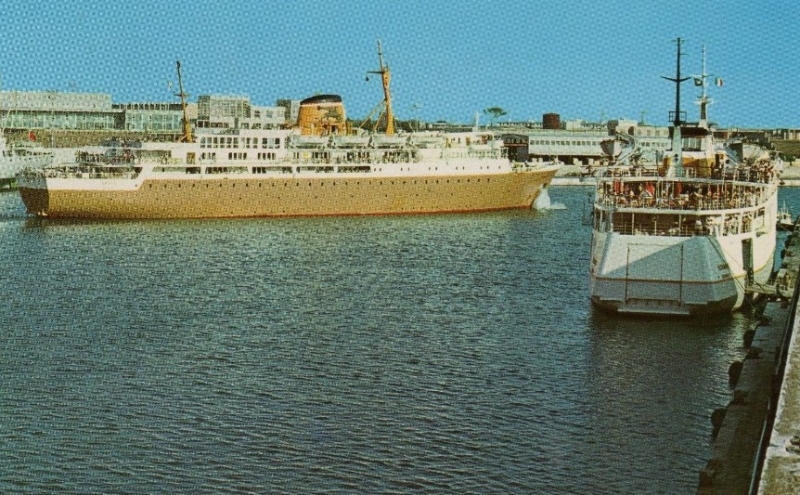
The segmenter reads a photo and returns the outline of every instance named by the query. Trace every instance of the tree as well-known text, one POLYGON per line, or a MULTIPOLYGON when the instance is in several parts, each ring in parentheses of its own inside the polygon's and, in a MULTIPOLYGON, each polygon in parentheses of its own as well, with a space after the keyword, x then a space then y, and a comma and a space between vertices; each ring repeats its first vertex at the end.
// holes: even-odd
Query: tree
POLYGON ((490 119, 493 127, 495 120, 507 114, 507 112, 500 107, 493 107, 487 108, 483 110, 483 113, 489 116, 490 119))

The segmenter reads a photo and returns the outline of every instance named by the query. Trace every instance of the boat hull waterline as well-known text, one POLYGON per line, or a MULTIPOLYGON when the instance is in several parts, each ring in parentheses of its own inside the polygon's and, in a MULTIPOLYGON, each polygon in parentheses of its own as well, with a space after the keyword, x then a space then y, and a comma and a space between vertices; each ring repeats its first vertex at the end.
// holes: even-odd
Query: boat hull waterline
POLYGON ((641 237, 607 233, 595 235, 593 242, 593 265, 590 280, 590 290, 592 303, 604 310, 618 314, 696 316, 718 313, 728 313, 740 308, 745 302, 745 288, 748 284, 748 270, 744 268, 743 242, 755 242, 751 283, 764 284, 769 281, 774 263, 774 242, 767 234, 759 236, 733 236, 727 239, 713 236, 701 236, 678 238, 663 237, 643 244, 641 237))
POLYGON ((275 177, 162 179, 146 179, 137 183, 129 179, 104 181, 103 187, 87 189, 85 179, 42 178, 40 188, 21 180, 19 192, 28 212, 42 217, 59 218, 199 218, 366 215, 488 211, 530 208, 544 187, 550 183, 558 167, 544 167, 540 169, 492 175, 375 177, 353 177, 321 178, 309 177, 279 178, 275 177))

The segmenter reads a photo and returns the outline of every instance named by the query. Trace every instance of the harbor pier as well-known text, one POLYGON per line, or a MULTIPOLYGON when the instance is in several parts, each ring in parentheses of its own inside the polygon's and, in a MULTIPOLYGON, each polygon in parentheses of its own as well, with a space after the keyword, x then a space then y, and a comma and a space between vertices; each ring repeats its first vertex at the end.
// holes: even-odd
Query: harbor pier
POLYGON ((795 282, 800 274, 800 228, 796 222, 794 232, 788 237, 782 258, 782 265, 772 285, 747 287, 751 295, 760 294, 762 301, 755 310, 760 319, 758 325, 743 336, 743 360, 732 363, 729 369, 732 398, 726 407, 715 410, 711 416, 714 439, 711 458, 699 474, 698 495, 734 494, 769 495, 800 493, 800 337, 798 311, 798 286, 795 282))

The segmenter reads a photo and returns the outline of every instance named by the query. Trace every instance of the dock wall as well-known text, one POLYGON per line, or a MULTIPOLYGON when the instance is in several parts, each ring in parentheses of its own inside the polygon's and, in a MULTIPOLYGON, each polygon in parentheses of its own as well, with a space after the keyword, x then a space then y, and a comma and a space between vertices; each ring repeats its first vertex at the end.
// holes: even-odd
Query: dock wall
MULTIPOLYGON (((733 395, 727 406, 714 411, 711 418, 714 439, 711 458, 699 474, 698 495, 725 494, 769 494, 800 493, 800 447, 790 460, 789 476, 792 480, 789 485, 770 484, 761 490, 764 480, 779 477, 771 475, 770 466, 784 460, 794 434, 791 428, 784 428, 776 435, 774 425, 785 425, 780 413, 791 413, 800 419, 800 397, 794 402, 787 402, 783 392, 787 387, 787 364, 796 359, 795 369, 800 376, 800 343, 794 345, 796 318, 800 285, 794 283, 800 273, 800 240, 795 232, 787 240, 781 264, 792 287, 779 287, 781 296, 765 299, 755 311, 759 318, 758 326, 743 335, 743 358, 731 364, 728 372, 733 395), (794 490, 785 490, 790 485, 794 490)), ((792 388, 800 384, 799 376, 792 388)), ((800 435, 800 428, 794 432, 800 435)), ((800 446, 800 436, 796 439, 800 446)))

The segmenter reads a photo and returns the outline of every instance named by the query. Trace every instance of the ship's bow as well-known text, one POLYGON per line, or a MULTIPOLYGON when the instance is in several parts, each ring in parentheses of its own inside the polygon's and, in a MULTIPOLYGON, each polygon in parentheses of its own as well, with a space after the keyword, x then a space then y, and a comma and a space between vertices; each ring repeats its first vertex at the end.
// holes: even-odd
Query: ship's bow
POLYGON ((24 171, 17 175, 17 184, 19 193, 27 211, 38 216, 46 216, 49 209, 49 193, 45 176, 41 171, 24 171))

